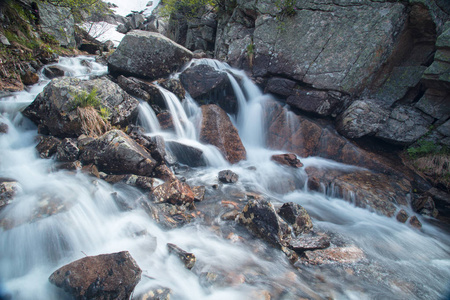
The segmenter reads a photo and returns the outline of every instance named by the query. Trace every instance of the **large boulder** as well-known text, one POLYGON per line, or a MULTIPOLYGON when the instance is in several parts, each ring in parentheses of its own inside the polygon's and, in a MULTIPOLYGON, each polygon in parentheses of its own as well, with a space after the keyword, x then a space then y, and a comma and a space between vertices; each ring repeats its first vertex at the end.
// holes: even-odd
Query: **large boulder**
POLYGON ((131 256, 128 251, 118 252, 119 253, 106 254, 95 256, 89 256, 73 262, 62 267, 57 270, 49 277, 49 281, 53 284, 63 289, 75 299, 129 299, 136 285, 140 281, 142 272, 136 262, 131 256))
POLYGON ((136 30, 130 32, 124 37, 116 50, 108 59, 108 68, 111 73, 116 75, 120 74, 150 79, 156 79, 165 77, 178 70, 188 61, 193 57, 192 52, 181 46, 175 43, 169 39, 158 33, 136 30))
POLYGON ((203 116, 202 121, 200 135, 200 141, 216 146, 222 153, 227 160, 232 163, 236 163, 242 160, 246 159, 246 150, 240 138, 237 130, 232 123, 225 111, 215 104, 210 104, 201 106, 203 116))
POLYGON ((75 24, 73 16, 69 8, 57 6, 50 3, 40 1, 38 2, 39 14, 39 20, 42 31, 49 35, 53 37, 58 41, 61 46, 68 47, 76 47, 75 34, 75 24))
POLYGON ((85 164, 95 164, 100 171, 113 174, 133 174, 145 176, 151 176, 158 163, 145 148, 140 145, 123 132, 119 130, 112 130, 80 147, 80 155, 79 159, 85 164))
POLYGON ((91 93, 96 97, 100 105, 96 109, 103 107, 109 111, 109 115, 105 116, 106 121, 114 125, 119 125, 124 126, 134 122, 137 116, 139 101, 131 97, 116 84, 104 77, 86 81, 81 80, 77 78, 64 77, 54 79, 36 98, 22 113, 29 118, 39 126, 41 131, 46 132, 54 136, 63 138, 68 137, 77 137, 84 133, 88 135, 93 131, 97 131, 96 134, 102 134, 107 127, 102 123, 102 119, 92 108, 90 112, 88 107, 84 108, 76 106, 76 98, 84 97, 91 93), (92 130, 96 126, 103 127, 100 130, 92 130), (94 124, 89 123, 94 119, 94 124))
POLYGON ((194 167, 206 166, 206 162, 203 156, 203 151, 195 147, 174 141, 167 141, 166 144, 167 148, 171 153, 175 158, 176 156, 177 161, 181 163, 189 166, 194 167))

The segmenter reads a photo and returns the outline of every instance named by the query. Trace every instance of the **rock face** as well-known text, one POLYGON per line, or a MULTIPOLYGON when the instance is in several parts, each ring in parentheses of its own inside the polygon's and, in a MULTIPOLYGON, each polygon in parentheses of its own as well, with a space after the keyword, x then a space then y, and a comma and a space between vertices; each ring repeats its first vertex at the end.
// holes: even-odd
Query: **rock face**
POLYGON ((100 137, 89 142, 81 148, 80 160, 85 164, 95 164, 101 171, 113 174, 133 174, 145 176, 151 176, 152 173, 157 164, 155 160, 146 149, 141 146, 120 130, 111 130, 100 137))
POLYGON ((246 158, 246 151, 238 134, 237 130, 231 122, 227 114, 218 106, 214 104, 206 105, 201 107, 203 116, 202 121, 200 135, 200 141, 216 146, 222 153, 227 160, 232 163, 236 163, 246 158))
POLYGON ((158 33, 156 33, 136 30, 127 34, 122 40, 115 52, 108 58, 108 66, 109 70, 112 74, 133 76, 150 79, 157 79, 167 76, 177 70, 193 57, 193 53, 158 33))
POLYGON ((131 256, 128 251, 118 252, 119 253, 106 254, 95 256, 89 256, 73 262, 58 269, 49 278, 50 282, 63 289, 73 297, 77 299, 129 299, 135 287, 140 280, 142 271, 131 256))
POLYGON ((39 2, 38 7, 39 9, 40 25, 43 31, 48 34, 54 37, 58 41, 61 46, 68 47, 74 47, 76 46, 74 26, 74 19, 70 9, 62 7, 58 7, 49 3, 39 2))
MULTIPOLYGON (((92 92, 96 88, 96 97, 99 101, 100 105, 108 109, 111 112, 107 119, 112 125, 120 125, 124 126, 133 122, 137 116, 137 111, 139 102, 127 94, 116 84, 106 78, 101 78, 85 81, 75 78, 64 77, 54 79, 36 98, 22 113, 38 125, 41 132, 47 132, 54 136, 63 138, 68 137, 77 137, 83 134, 89 135, 94 126, 98 126, 103 127, 98 122, 102 122, 98 114, 93 110, 93 115, 85 117, 82 112, 89 108, 81 110, 75 106, 75 97, 92 92), (94 118, 98 120, 97 124, 91 124, 88 122, 94 118)), ((105 128, 99 134, 103 133, 105 128)))

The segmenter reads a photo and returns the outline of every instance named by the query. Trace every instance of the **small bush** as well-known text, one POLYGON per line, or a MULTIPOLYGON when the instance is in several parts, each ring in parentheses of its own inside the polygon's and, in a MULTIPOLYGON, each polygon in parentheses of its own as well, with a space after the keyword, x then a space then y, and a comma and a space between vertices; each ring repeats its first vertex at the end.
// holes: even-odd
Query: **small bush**
POLYGON ((409 153, 410 158, 415 159, 426 155, 439 153, 442 149, 442 147, 438 145, 434 142, 429 140, 421 139, 417 142, 417 144, 412 146, 407 149, 408 155, 409 153))
POLYGON ((89 94, 85 91, 81 91, 81 92, 74 95, 73 105, 73 109, 75 109, 79 107, 83 108, 90 107, 96 108, 96 109, 100 107, 100 102, 97 96, 97 89, 93 88, 89 94))
POLYGON ((111 114, 111 112, 108 107, 103 106, 101 107, 100 108, 98 112, 101 118, 106 122, 110 116, 111 114))

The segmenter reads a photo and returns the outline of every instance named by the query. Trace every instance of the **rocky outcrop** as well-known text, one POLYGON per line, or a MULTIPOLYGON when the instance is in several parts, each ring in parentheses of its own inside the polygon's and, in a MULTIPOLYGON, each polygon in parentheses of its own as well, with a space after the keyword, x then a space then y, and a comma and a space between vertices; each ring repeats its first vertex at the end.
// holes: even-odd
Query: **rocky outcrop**
POLYGON ((58 41, 61 46, 66 47, 75 47, 76 45, 75 36, 74 19, 72 14, 69 8, 62 7, 54 5, 49 3, 43 2, 38 2, 39 14, 39 20, 42 31, 54 37, 58 41))
POLYGON ((214 104, 204 105, 201 107, 202 111, 202 121, 200 135, 200 141, 216 146, 221 151, 225 158, 227 160, 232 163, 236 163, 246 158, 246 151, 238 134, 237 130, 231 122, 227 114, 218 106, 214 104))
POLYGON ((136 30, 129 33, 124 37, 116 50, 108 59, 108 70, 114 75, 119 75, 132 76, 154 80, 167 76, 177 70, 193 57, 193 53, 158 33, 156 33, 136 30))
POLYGON ((100 171, 112 174, 133 174, 145 176, 151 176, 154 169, 157 165, 156 160, 152 157, 148 151, 120 130, 112 130, 97 138, 88 142, 80 148, 80 160, 85 164, 95 164, 100 171))
POLYGON ((119 253, 106 254, 95 256, 89 256, 73 262, 58 269, 49 277, 49 281, 53 284, 65 290, 72 297, 76 299, 129 299, 135 287, 140 280, 142 272, 136 262, 131 256, 128 251, 118 252, 119 253))
POLYGON ((98 103, 97 109, 104 106, 110 113, 106 119, 110 124, 125 126, 133 122, 137 116, 137 111, 139 102, 127 94, 116 84, 104 77, 92 80, 84 81, 77 78, 64 77, 54 79, 36 98, 22 113, 38 125, 40 132, 63 138, 68 137, 77 137, 83 134, 89 135, 90 133, 101 134, 107 129, 103 120, 92 107, 77 107, 77 99, 86 98, 89 93, 93 94, 93 98, 97 99, 98 103))

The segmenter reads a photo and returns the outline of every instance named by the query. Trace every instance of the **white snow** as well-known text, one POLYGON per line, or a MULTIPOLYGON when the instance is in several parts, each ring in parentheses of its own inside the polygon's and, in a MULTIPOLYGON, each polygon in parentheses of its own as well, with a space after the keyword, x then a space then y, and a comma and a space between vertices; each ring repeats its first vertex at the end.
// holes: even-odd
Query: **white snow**
POLYGON ((132 11, 139 12, 144 10, 144 15, 146 16, 150 15, 153 9, 158 5, 159 1, 160 0, 109 0, 108 2, 112 3, 118 6, 118 7, 113 9, 117 15, 125 16, 131 13, 132 11), (154 3, 150 6, 145 6, 150 2, 154 3))

